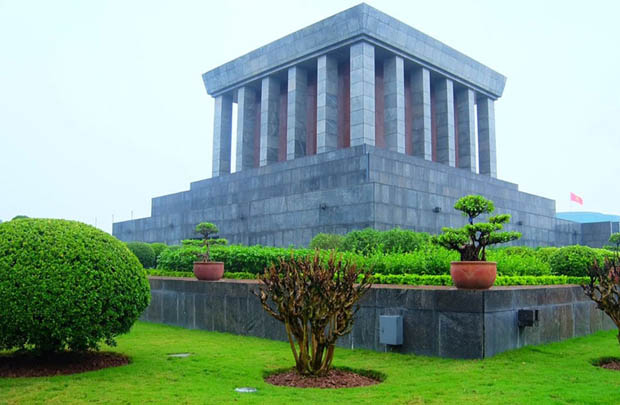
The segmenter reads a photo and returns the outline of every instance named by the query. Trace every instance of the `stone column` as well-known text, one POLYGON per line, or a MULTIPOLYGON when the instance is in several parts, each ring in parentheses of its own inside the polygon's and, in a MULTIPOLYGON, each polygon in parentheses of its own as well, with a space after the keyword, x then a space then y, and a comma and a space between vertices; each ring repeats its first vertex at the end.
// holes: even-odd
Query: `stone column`
POLYGON ((305 155, 306 149, 306 115, 307 93, 307 71, 296 66, 294 66, 288 69, 288 87, 287 110, 287 160, 291 160, 305 155))
POLYGON ((455 165, 455 138, 454 115, 454 106, 453 83, 450 79, 442 78, 435 85, 436 121, 436 154, 438 162, 454 167, 455 165))
POLYGON ((402 57, 398 56, 390 56, 384 62, 384 127, 386 147, 389 150, 400 153, 405 153, 405 105, 404 82, 404 61, 402 57))
POLYGON ((261 112, 260 135, 260 165, 261 167, 278 161, 278 146, 279 124, 279 107, 280 81, 273 77, 266 77, 262 79, 261 100, 261 112))
POLYGON ((411 81, 412 129, 412 141, 413 155, 423 158, 427 160, 432 160, 432 141, 431 118, 431 102, 430 73, 428 69, 424 68, 413 69, 410 77, 411 81))
POLYGON ((455 101, 458 126, 457 130, 458 134, 458 167, 476 172, 476 154, 475 131, 475 93, 470 89, 462 89, 455 92, 455 101))
POLYGON ((480 174, 488 175, 495 178, 497 177, 496 162, 495 118, 494 113, 494 101, 488 97, 480 95, 477 99, 478 125, 479 170, 480 174))
POLYGON ((213 143, 212 177, 229 174, 231 170, 231 149, 232 127, 232 106, 233 100, 231 94, 226 94, 215 97, 213 143))
POLYGON ((237 93, 238 112, 237 115, 237 133, 236 156, 236 170, 237 172, 254 167, 254 137, 256 122, 256 91, 250 87, 244 86, 239 89, 237 93))
POLYGON ((350 145, 353 146, 364 144, 375 145, 375 50, 373 45, 366 42, 360 42, 350 46, 350 145))
POLYGON ((337 149, 338 147, 338 66, 337 61, 334 57, 326 55, 321 55, 317 61, 317 153, 321 153, 337 149))

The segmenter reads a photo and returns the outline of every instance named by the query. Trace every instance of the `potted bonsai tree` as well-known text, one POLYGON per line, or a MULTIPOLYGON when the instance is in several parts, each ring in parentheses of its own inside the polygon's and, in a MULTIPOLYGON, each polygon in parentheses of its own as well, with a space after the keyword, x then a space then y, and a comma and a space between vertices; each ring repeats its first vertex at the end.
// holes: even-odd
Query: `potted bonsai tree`
POLYGON ((493 202, 479 195, 471 195, 460 198, 453 207, 462 212, 468 219, 468 224, 461 228, 442 228, 443 234, 433 237, 433 242, 446 248, 458 251, 461 257, 461 261, 451 263, 450 271, 453 282, 457 288, 476 289, 489 289, 495 281, 497 272, 497 262, 486 262, 486 248, 490 245, 512 241, 521 237, 520 232, 497 232, 503 229, 503 225, 509 222, 511 216, 507 214, 498 215, 489 217, 487 222, 474 223, 475 219, 482 214, 491 214, 494 210, 493 202))
POLYGON ((224 244, 226 240, 213 238, 211 237, 219 232, 219 231, 216 225, 208 222, 203 222, 196 225, 195 232, 203 236, 203 243, 206 249, 204 253, 199 253, 198 256, 203 260, 194 262, 193 271, 198 280, 214 281, 222 278, 224 271, 224 262, 214 262, 210 261, 210 246, 218 244, 224 244))

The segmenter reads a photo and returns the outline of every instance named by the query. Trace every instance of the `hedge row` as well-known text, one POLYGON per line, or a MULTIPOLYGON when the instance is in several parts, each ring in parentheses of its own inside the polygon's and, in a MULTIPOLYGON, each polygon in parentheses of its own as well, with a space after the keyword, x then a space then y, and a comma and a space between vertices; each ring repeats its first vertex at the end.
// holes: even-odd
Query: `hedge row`
MULTIPOLYGON (((490 250, 487 259, 498 262, 498 276, 544 276, 557 275, 585 277, 594 259, 602 261, 613 252, 581 246, 571 246, 563 248, 549 248, 535 249, 523 247, 514 247, 490 250)), ((423 244, 414 252, 389 254, 376 252, 367 256, 349 252, 340 253, 344 259, 374 273, 385 274, 448 275, 451 261, 458 260, 458 253, 430 244, 423 244)), ((286 259, 293 255, 297 257, 313 254, 311 249, 291 249, 256 246, 233 246, 216 246, 211 249, 212 260, 224 262, 226 270, 230 272, 244 272, 252 274, 262 273, 265 268, 281 259, 286 259)), ((191 272, 194 261, 203 248, 195 246, 185 246, 166 249, 160 254, 157 267, 160 270, 182 271, 191 272)), ((322 251, 322 256, 326 261, 329 256, 329 251, 322 251)))
MULTIPOLYGON (((374 274, 374 284, 422 285, 443 286, 451 286, 453 285, 450 275, 428 275, 406 274, 392 275, 394 274, 374 274)), ((494 286, 538 285, 554 285, 577 284, 587 283, 589 279, 585 277, 553 276, 498 276, 494 286)), ((193 274, 189 272, 154 270, 147 270, 150 276, 178 277, 193 278, 193 274)), ((224 272, 224 279, 256 279, 256 275, 251 273, 243 272, 244 273, 224 272)))
POLYGON ((318 233, 312 240, 308 246, 312 249, 333 249, 361 254, 365 256, 370 255, 376 252, 391 253, 403 253, 414 252, 424 245, 430 243, 430 235, 426 233, 397 228, 386 231, 379 231, 372 228, 365 229, 350 232, 345 235, 318 233))

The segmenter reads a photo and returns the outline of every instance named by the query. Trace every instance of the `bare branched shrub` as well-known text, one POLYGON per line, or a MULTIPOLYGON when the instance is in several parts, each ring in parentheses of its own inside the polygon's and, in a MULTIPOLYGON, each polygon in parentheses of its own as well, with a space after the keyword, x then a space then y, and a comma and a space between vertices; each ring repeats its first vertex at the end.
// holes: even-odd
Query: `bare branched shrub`
POLYGON ((295 359, 297 372, 303 375, 325 375, 331 368, 336 340, 351 331, 357 309, 355 305, 371 286, 371 273, 361 273, 355 265, 346 262, 332 251, 328 260, 322 263, 318 249, 314 255, 302 258, 295 258, 291 253, 291 258, 287 260, 280 259, 278 263, 266 269, 264 274, 259 276, 260 283, 258 296, 265 311, 276 319, 284 323, 292 351, 295 359))
POLYGON ((613 260, 605 259, 605 263, 602 267, 595 261, 590 271, 590 282, 586 285, 582 285, 586 295, 596 303, 598 308, 605 312, 614 322, 619 329, 618 340, 620 344, 620 264, 617 257, 613 260))

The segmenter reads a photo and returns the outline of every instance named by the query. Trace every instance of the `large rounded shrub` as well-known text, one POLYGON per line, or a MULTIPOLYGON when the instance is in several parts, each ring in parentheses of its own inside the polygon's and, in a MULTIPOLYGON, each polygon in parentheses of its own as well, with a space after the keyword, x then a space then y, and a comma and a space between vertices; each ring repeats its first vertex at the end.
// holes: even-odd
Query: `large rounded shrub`
POLYGON ((549 262, 551 266, 552 273, 558 275, 574 276, 583 277, 588 276, 589 271, 597 257, 595 250, 586 246, 575 245, 560 248, 551 255, 549 262))
POLYGON ((65 349, 78 350, 97 348, 100 341, 114 345, 114 337, 127 332, 147 306, 150 299, 150 291, 145 272, 137 259, 122 242, 101 230, 79 222, 53 219, 24 219, 0 224, 0 350, 25 347, 47 352, 65 349))
POLYGON ((129 249, 138 259, 144 268, 154 268, 156 264, 156 259, 157 257, 153 248, 148 243, 140 242, 128 242, 126 244, 129 249))

